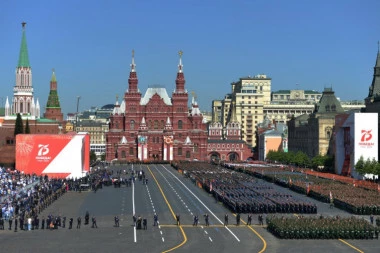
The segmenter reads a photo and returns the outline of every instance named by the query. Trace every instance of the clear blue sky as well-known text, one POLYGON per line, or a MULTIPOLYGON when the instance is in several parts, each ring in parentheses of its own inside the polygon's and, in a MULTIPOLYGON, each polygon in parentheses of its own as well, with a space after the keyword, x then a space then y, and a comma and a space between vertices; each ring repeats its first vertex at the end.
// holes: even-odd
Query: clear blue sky
POLYGON ((63 1, 21 0, 0 0, 0 97, 12 97, 15 80, 15 68, 17 64, 21 40, 21 22, 27 22, 26 32, 30 61, 33 71, 34 96, 39 98, 42 109, 46 104, 52 67, 56 70, 61 106, 65 114, 76 111, 76 97, 81 96, 79 110, 115 102, 116 95, 122 96, 127 88, 132 49, 134 49, 140 90, 144 94, 148 86, 154 84, 165 85, 170 95, 174 88, 178 62, 178 50, 184 50, 183 60, 187 91, 196 91, 201 110, 210 110, 212 100, 222 98, 231 91, 230 83, 248 75, 265 74, 272 78, 272 91, 297 88, 320 90, 332 86, 337 96, 344 100, 361 100, 366 97, 372 80, 377 51, 377 42, 380 38, 380 0, 320 0, 316 1, 298 0, 181 0, 67 0, 63 1))

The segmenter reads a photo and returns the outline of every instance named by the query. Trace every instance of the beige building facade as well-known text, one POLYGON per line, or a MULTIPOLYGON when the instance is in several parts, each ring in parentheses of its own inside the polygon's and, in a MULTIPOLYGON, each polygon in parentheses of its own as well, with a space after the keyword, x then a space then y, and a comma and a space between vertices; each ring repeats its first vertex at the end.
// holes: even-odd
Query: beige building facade
MULTIPOLYGON (((246 141, 250 146, 255 147, 257 142, 256 137, 257 124, 262 123, 265 117, 271 121, 275 121, 281 123, 286 123, 293 117, 298 117, 302 115, 309 115, 313 113, 315 106, 322 97, 322 92, 311 90, 303 90, 299 89, 291 90, 282 90, 271 92, 271 78, 262 74, 251 77, 251 76, 241 78, 236 82, 231 83, 231 93, 225 95, 224 99, 220 100, 214 100, 212 103, 212 113, 217 115, 224 126, 230 121, 232 109, 231 104, 235 102, 237 120, 241 123, 242 140, 246 141)), ((344 111, 359 111, 365 106, 363 101, 349 101, 345 102, 340 102, 344 111)))

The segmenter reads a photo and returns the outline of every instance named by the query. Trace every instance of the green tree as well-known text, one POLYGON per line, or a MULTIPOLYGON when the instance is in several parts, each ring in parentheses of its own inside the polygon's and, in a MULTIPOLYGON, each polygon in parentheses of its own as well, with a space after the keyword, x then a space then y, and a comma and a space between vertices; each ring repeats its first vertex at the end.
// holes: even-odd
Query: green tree
POLYGON ((103 153, 101 155, 101 161, 105 161, 106 157, 106 155, 107 154, 103 153))
POLYGON ((323 166, 325 165, 325 161, 324 156, 320 155, 316 155, 318 156, 313 157, 311 161, 313 168, 318 168, 318 166, 323 166))
POLYGON ((30 128, 28 118, 26 121, 25 132, 25 134, 30 134, 30 128))
POLYGON ((97 157, 95 151, 91 150, 90 153, 90 161, 96 161, 97 157))
POLYGON ((369 174, 370 174, 372 170, 372 163, 370 159, 371 158, 367 158, 367 159, 364 163, 364 171, 363 169, 364 174, 362 175, 369 174))
POLYGON ((367 173, 372 174, 376 175, 376 168, 378 163, 376 159, 374 158, 373 158, 370 163, 370 171, 367 173))
POLYGON ((374 174, 378 176, 380 176, 380 163, 377 163, 375 169, 375 173, 374 174))
POLYGON ((14 135, 15 137, 18 134, 22 134, 24 130, 23 126, 22 117, 21 119, 21 114, 19 113, 18 112, 15 124, 14 135))
POLYGON ((365 162, 364 163, 364 158, 365 157, 361 156, 360 157, 356 164, 355 165, 355 169, 358 174, 363 175, 365 174, 364 170, 364 166, 365 162))

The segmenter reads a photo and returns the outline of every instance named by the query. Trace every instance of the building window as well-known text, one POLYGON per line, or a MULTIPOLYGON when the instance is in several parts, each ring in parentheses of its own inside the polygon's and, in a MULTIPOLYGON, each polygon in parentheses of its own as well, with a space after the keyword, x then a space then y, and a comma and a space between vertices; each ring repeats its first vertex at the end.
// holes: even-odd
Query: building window
POLYGON ((178 123, 178 129, 183 129, 183 124, 182 120, 179 120, 178 123))
POLYGON ((182 148, 180 146, 178 149, 178 155, 180 155, 181 157, 182 153, 182 148))
POLYGON ((136 121, 132 120, 130 122, 130 129, 133 130, 134 130, 135 126, 135 122, 136 121))
POLYGON ((126 158, 126 152, 123 150, 121 153, 121 157, 124 158, 126 158))
POLYGON ((186 151, 186 158, 190 158, 190 151, 186 151))
POLYGON ((129 149, 129 155, 134 155, 134 149, 135 148, 131 147, 129 149))
POLYGON ((154 123, 154 129, 158 129, 158 120, 155 120, 154 123))

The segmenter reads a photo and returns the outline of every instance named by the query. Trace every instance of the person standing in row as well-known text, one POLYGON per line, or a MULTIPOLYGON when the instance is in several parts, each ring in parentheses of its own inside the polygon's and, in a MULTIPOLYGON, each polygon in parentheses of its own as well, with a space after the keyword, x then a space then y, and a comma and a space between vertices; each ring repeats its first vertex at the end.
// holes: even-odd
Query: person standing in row
POLYGON ((250 214, 248 214, 247 221, 247 225, 251 225, 252 217, 252 215, 250 214))
POLYGON ((80 229, 81 225, 81 217, 78 217, 77 220, 77 229, 80 229))
POLYGON ((205 219, 205 225, 208 226, 209 226, 209 217, 207 213, 204 215, 205 219))
POLYGON ((154 219, 154 225, 152 226, 158 226, 158 216, 155 212, 154 219))
POLYGON ((198 216, 196 215, 194 215, 194 219, 193 226, 197 226, 198 224, 198 216))
POLYGON ((73 222, 73 218, 70 218, 69 223, 69 229, 72 229, 73 222))
POLYGON ((146 230, 147 230, 147 220, 145 217, 143 220, 143 229, 146 230))
POLYGON ((228 219, 228 214, 225 214, 224 219, 224 226, 228 226, 228 221, 229 217, 228 219))
POLYGON ((96 218, 94 215, 92 218, 92 228, 98 228, 96 222, 96 218))
POLYGON ((238 213, 236 217, 236 225, 239 226, 240 224, 240 213, 238 213))
POLYGON ((177 226, 180 226, 180 216, 178 213, 176 216, 177 226))
POLYGON ((115 223, 115 227, 119 227, 119 218, 120 217, 116 216, 114 218, 115 223))

